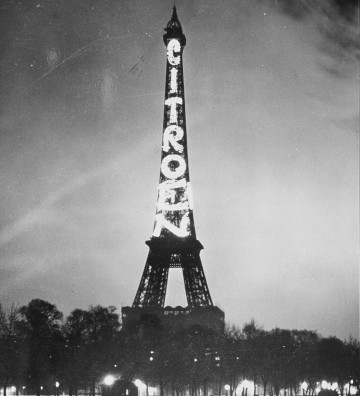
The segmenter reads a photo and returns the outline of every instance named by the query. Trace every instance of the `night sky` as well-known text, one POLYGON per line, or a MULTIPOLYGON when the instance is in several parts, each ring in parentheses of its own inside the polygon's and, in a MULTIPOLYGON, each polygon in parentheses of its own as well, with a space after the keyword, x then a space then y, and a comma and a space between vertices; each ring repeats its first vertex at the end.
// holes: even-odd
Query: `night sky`
MULTIPOLYGON (((176 5, 187 43, 184 52, 184 74, 190 174, 195 203, 194 214, 197 237, 204 246, 201 256, 213 301, 225 312, 227 322, 241 326, 253 318, 267 330, 276 327, 317 330, 322 336, 359 337, 358 202, 359 103, 357 47, 358 33, 358 2, 339 0, 177 0, 176 5)), ((144 243, 152 234, 159 176, 164 99, 166 52, 161 35, 172 13, 173 1, 105 0, 2 0, 0 4, 0 179, 0 302, 26 304, 33 298, 47 299, 66 315, 72 310, 98 304, 120 306, 132 305, 149 250, 144 243)), ((170 271, 167 305, 187 305, 180 269, 170 271)))

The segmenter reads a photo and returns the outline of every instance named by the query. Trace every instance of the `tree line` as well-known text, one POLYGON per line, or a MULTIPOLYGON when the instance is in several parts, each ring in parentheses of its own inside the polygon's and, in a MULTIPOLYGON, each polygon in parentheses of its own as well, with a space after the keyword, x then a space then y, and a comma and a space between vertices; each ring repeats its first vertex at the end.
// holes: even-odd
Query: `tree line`
POLYGON ((139 378, 146 386, 145 393, 149 396, 149 386, 158 387, 160 396, 181 396, 187 392, 192 396, 214 396, 224 394, 224 385, 229 396, 238 396, 238 384, 244 380, 251 381, 255 388, 242 387, 242 396, 265 395, 271 396, 303 394, 310 395, 317 393, 319 384, 322 380, 337 384, 338 391, 343 396, 347 396, 350 390, 349 383, 359 392, 359 343, 356 339, 342 340, 335 337, 321 337, 317 332, 306 330, 291 330, 276 328, 266 332, 254 320, 240 328, 235 326, 227 327, 222 334, 197 326, 185 329, 176 329, 161 327, 148 328, 136 333, 123 331, 115 307, 92 306, 87 310, 75 309, 65 318, 55 305, 40 299, 34 299, 27 306, 6 308, 0 305, 0 382, 5 396, 10 387, 14 387, 17 395, 58 395, 63 392, 75 396, 81 391, 93 396, 107 374, 113 374, 119 378, 131 381, 139 378), (300 388, 300 383, 307 384, 300 388))

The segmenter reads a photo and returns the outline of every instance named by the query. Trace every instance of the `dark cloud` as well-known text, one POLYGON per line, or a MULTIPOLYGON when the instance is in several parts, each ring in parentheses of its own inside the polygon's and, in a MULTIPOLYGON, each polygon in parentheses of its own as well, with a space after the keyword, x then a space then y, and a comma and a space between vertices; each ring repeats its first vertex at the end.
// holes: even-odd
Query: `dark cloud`
POLYGON ((281 11, 292 18, 297 19, 301 19, 305 17, 310 11, 308 6, 306 5, 304 1, 294 0, 274 0, 275 5, 278 6, 281 11))
POLYGON ((273 4, 283 14, 295 20, 303 21, 317 27, 318 31, 322 34, 322 41, 318 45, 318 49, 330 57, 328 61, 319 60, 320 66, 323 70, 335 77, 347 77, 352 74, 354 62, 356 60, 359 47, 358 20, 357 22, 358 8, 358 0, 318 0, 313 2, 309 2, 305 0, 274 0, 273 4))
POLYGON ((336 8, 340 16, 350 21, 354 21, 357 17, 358 13, 359 4, 358 0, 334 0, 334 5, 336 8))
POLYGON ((273 4, 282 12, 288 16, 295 19, 302 19, 310 15, 314 12, 328 12, 325 10, 333 9, 333 15, 337 18, 343 18, 348 21, 355 21, 357 18, 358 4, 358 0, 319 0, 310 2, 306 0, 273 0, 273 4))
POLYGON ((332 7, 324 8, 324 16, 326 17, 319 21, 317 25, 324 38, 318 48, 329 57, 330 62, 322 64, 323 69, 331 73, 332 76, 339 77, 349 77, 353 78, 357 70, 357 65, 359 46, 359 39, 358 28, 356 20, 356 6, 354 1, 344 1, 336 0, 332 5, 332 7))

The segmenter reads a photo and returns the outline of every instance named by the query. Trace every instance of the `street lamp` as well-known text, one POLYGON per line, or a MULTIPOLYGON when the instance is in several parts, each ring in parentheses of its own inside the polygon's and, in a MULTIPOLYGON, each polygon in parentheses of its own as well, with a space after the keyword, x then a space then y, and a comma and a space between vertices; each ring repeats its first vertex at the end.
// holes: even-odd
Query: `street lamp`
POLYGON ((224 388, 226 392, 226 396, 228 396, 228 393, 230 389, 230 385, 226 384, 225 386, 224 384, 224 388))
POLYGON ((109 374, 109 375, 106 376, 103 381, 105 385, 110 386, 112 386, 114 384, 115 380, 116 380, 114 376, 109 374))
POLYGON ((113 375, 109 374, 103 378, 103 383, 106 387, 104 390, 104 395, 109 396, 111 395, 111 386, 115 383, 116 379, 113 375))
POLYGON ((146 385, 139 379, 136 379, 134 382, 134 383, 138 390, 138 396, 141 396, 142 394, 142 390, 145 389, 146 385))

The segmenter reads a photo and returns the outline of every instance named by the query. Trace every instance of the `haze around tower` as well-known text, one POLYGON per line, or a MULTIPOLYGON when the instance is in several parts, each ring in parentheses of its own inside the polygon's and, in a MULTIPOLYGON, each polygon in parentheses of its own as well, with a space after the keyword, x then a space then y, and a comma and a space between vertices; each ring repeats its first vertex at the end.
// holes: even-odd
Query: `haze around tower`
MULTIPOLYGON (((197 235, 204 246, 201 256, 214 303, 225 311, 227 321, 240 325, 254 318, 267 329, 276 327, 318 330, 323 336, 358 337, 359 322, 358 255, 358 62, 356 58, 357 1, 199 1, 177 2, 178 15, 188 41, 183 56, 190 174, 194 198, 194 216, 197 235)), ((0 291, 1 302, 25 304, 35 297, 54 303, 65 313, 94 304, 121 306, 131 304, 148 254, 145 240, 151 235, 154 220, 160 161, 166 56, 161 36, 172 11, 173 2, 104 1, 99 4, 83 0, 75 2, 38 1, 30 2, 8 1, 1 6, 2 58, 0 69, 1 108, 0 291)), ((172 305, 183 304, 176 286, 168 297, 172 305)))

